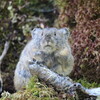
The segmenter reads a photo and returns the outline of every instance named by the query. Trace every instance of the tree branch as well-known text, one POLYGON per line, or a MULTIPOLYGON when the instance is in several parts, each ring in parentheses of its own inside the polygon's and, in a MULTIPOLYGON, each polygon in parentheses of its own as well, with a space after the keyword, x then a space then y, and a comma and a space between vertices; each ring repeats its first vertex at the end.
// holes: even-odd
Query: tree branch
POLYGON ((4 49, 0 57, 0 94, 2 91, 2 84, 3 86, 1 75, 1 64, 3 59, 7 53, 7 50, 8 52, 10 42, 8 41, 6 41, 4 47, 4 49))
POLYGON ((4 47, 4 49, 0 57, 0 66, 1 64, 3 59, 7 53, 7 50, 8 52, 10 42, 8 41, 6 41, 4 47))
POLYGON ((81 90, 82 92, 91 96, 100 96, 100 88, 86 89, 88 88, 83 87, 80 83, 76 83, 72 81, 69 77, 65 77, 61 76, 54 72, 49 69, 40 62, 39 62, 35 60, 34 59, 31 63, 30 61, 29 69, 30 67, 30 71, 31 73, 35 73, 35 75, 36 75, 41 79, 47 83, 51 84, 53 86, 58 90, 62 90, 67 91, 65 92, 71 95, 75 95, 73 94, 77 93, 77 90, 81 90))

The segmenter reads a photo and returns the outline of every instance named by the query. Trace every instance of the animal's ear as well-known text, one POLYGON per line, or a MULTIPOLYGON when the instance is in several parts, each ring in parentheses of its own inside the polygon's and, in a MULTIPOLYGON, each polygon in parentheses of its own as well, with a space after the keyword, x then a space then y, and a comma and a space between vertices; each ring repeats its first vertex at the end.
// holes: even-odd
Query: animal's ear
POLYGON ((71 36, 70 35, 70 33, 69 28, 65 28, 67 27, 63 28, 60 29, 61 33, 66 34, 67 37, 71 36))
POLYGON ((40 28, 34 28, 31 32, 31 33, 32 39, 36 33, 37 34, 38 34, 42 32, 42 29, 40 28))

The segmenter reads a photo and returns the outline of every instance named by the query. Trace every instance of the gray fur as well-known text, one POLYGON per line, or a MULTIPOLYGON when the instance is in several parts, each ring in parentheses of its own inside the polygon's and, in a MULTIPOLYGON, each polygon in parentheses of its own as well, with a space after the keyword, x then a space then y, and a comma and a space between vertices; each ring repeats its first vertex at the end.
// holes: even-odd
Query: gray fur
POLYGON ((58 28, 46 28, 42 29, 38 28, 36 28, 31 31, 32 37, 32 38, 26 46, 22 52, 18 63, 16 67, 14 79, 14 83, 16 90, 19 90, 23 88, 23 86, 27 85, 27 84, 29 80, 34 74, 35 73, 31 73, 29 69, 29 61, 32 61, 34 59, 41 62, 45 65, 50 69, 55 72, 64 76, 69 75, 72 70, 73 70, 74 60, 72 55, 70 46, 68 42, 69 32, 70 31, 66 28, 56 29, 58 28))

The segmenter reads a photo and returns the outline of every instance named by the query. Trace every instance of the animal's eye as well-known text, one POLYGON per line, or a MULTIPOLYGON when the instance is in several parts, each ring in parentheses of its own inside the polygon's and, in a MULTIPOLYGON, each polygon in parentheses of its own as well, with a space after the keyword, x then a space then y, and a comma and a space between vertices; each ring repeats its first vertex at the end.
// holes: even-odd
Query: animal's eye
POLYGON ((56 36, 56 33, 54 33, 54 36, 56 36))

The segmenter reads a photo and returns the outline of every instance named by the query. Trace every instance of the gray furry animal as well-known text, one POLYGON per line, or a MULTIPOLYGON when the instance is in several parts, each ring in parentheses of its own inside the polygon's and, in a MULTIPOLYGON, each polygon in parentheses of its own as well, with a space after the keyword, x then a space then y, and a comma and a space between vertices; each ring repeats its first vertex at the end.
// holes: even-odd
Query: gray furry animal
POLYGON ((22 52, 18 63, 16 67, 14 79, 15 90, 19 90, 23 88, 23 86, 27 85, 27 84, 32 76, 35 74, 33 73, 31 73, 29 67, 29 62, 33 60, 34 59, 41 62, 45 65, 50 69, 55 72, 61 75, 66 76, 70 74, 73 69, 74 62, 73 55, 72 55, 70 46, 68 42, 69 32, 70 31, 66 28, 56 29, 58 28, 46 28, 42 29, 40 28, 37 28, 33 29, 31 33, 32 33, 32 38, 26 46, 22 52))

